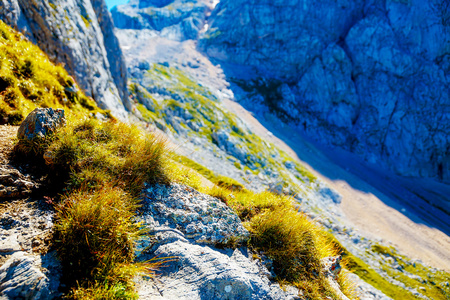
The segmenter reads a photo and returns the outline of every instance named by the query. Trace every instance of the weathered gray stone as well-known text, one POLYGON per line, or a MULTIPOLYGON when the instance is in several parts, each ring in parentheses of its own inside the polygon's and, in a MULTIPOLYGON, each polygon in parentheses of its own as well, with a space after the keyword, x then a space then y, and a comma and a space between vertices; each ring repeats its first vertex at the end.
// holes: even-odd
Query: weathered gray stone
MULTIPOLYGON (((283 291, 278 284, 273 283, 262 273, 260 268, 255 261, 251 261, 243 250, 235 250, 221 251, 208 246, 195 245, 181 241, 177 241, 160 246, 154 253, 159 257, 176 257, 162 269, 163 273, 156 284, 160 295, 164 299, 188 299, 192 300, 209 299, 279 299, 299 299, 298 290, 287 289, 288 291, 283 291)), ((140 290, 141 294, 145 291, 140 290)))
POLYGON ((131 1, 127 4, 114 7, 111 12, 116 26, 121 29, 149 29, 159 31, 162 36, 175 40, 197 39, 199 32, 203 27, 207 15, 211 10, 210 1, 200 0, 156 0, 150 1, 148 0, 142 1, 131 1))
POLYGON ((237 215, 227 206, 219 200, 210 196, 200 193, 189 187, 175 184, 169 186, 159 185, 150 187, 145 190, 145 196, 143 221, 150 224, 168 224, 169 227, 180 230, 186 237, 199 243, 206 243, 210 244, 221 243, 226 243, 235 240, 240 240, 248 237, 248 233, 242 225, 237 215))
POLYGON ((230 130, 224 129, 220 129, 210 134, 213 140, 219 147, 238 159, 243 162, 247 162, 248 154, 248 150, 243 144, 241 140, 237 137, 231 135, 230 130))
POLYGON ((0 248, 0 253, 5 254, 3 253, 8 253, 20 251, 22 249, 17 240, 17 236, 13 235, 9 235, 11 236, 8 236, 4 239, 0 239, 1 243, 0 248))
POLYGON ((0 168, 0 198, 15 198, 24 197, 28 196, 37 185, 36 183, 32 181, 30 177, 22 174, 19 170, 11 168, 5 166, 0 168))
POLYGON ((60 109, 55 110, 51 108, 37 108, 29 114, 21 124, 18 131, 18 139, 26 139, 41 138, 56 131, 59 127, 64 126, 66 121, 64 114, 64 110, 60 109))
POLYGON ((15 252, 0 268, 0 297, 7 299, 45 300, 54 298, 49 288, 49 280, 41 271, 38 267, 39 264, 34 256, 27 255, 25 252, 15 252))
POLYGON ((62 63, 70 74, 76 78, 77 82, 87 95, 93 97, 101 108, 110 109, 114 115, 122 119, 127 119, 123 102, 127 105, 127 81, 125 65, 117 39, 114 34, 112 20, 103 0, 84 1, 80 0, 67 0, 54 3, 47 1, 9 0, 0 0, 0 19, 21 31, 32 41, 36 43, 54 62, 62 63))

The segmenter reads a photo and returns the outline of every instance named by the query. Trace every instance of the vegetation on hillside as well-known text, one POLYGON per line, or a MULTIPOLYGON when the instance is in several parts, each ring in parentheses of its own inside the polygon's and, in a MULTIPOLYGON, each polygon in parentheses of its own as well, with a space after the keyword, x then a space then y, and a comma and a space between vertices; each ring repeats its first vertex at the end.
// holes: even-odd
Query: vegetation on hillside
POLYGON ((31 156, 34 161, 45 159, 46 168, 56 193, 63 193, 56 206, 55 243, 62 262, 65 283, 73 289, 67 298, 82 299, 125 299, 135 298, 132 280, 136 273, 154 269, 154 264, 134 264, 134 243, 143 233, 139 225, 132 221, 138 205, 138 196, 145 183, 167 183, 169 176, 166 172, 166 155, 164 142, 153 135, 147 135, 137 128, 114 121, 102 122, 91 118, 79 121, 69 120, 69 125, 43 140, 35 141, 39 143, 39 147, 29 147, 29 142, 19 141, 15 148, 17 155, 31 156))
POLYGON ((0 20, 0 124, 9 124, 16 125, 20 123, 28 113, 37 107, 69 108, 74 113, 84 114, 102 112, 91 98, 84 95, 78 88, 73 78, 67 74, 66 70, 61 66, 52 64, 47 56, 36 46, 31 43, 22 35, 16 32, 0 20))
POLYGON ((298 194, 303 195, 304 191, 299 187, 303 183, 315 183, 316 177, 303 166, 293 160, 283 151, 249 131, 243 123, 233 114, 223 109, 216 96, 207 88, 197 83, 184 72, 174 67, 168 67, 162 64, 153 64, 146 73, 144 80, 134 80, 130 87, 130 92, 136 102, 137 113, 143 121, 154 124, 161 129, 174 133, 205 139, 212 144, 217 144, 217 139, 213 136, 219 132, 227 132, 230 149, 226 149, 228 155, 227 159, 234 164, 236 168, 255 174, 261 174, 273 178, 277 178, 278 182, 283 186, 287 194, 293 195, 298 194), (290 168, 286 167, 285 162, 292 164, 290 168))
MULTIPOLYGON (((248 244, 256 256, 263 255, 269 258, 278 282, 297 286, 309 299, 338 298, 325 278, 320 259, 342 253, 345 257, 347 266, 361 277, 390 296, 399 299, 408 299, 413 297, 372 270, 361 260, 353 256, 320 227, 303 215, 290 197, 278 195, 269 192, 257 193, 247 190, 237 181, 214 173, 197 163, 184 157, 170 153, 161 139, 140 129, 113 120, 99 121, 92 118, 79 118, 75 116, 101 112, 92 100, 83 94, 61 66, 54 66, 40 50, 0 21, 0 123, 18 124, 34 107, 62 107, 70 111, 68 125, 43 139, 30 141, 19 140, 15 148, 15 153, 23 159, 40 165, 52 184, 56 212, 54 241, 64 268, 64 281, 69 290, 65 298, 80 299, 137 299, 133 286, 133 277, 140 273, 151 275, 159 263, 134 263, 135 241, 146 232, 133 219, 139 207, 139 197, 144 184, 179 182, 221 199, 237 213, 251 234, 248 244), (216 184, 213 189, 206 188, 202 183, 201 174, 216 184)), ((281 164, 290 158, 281 151, 277 160, 260 151, 266 144, 259 137, 249 134, 235 119, 220 108, 209 91, 194 82, 178 70, 155 64, 147 76, 163 76, 170 83, 162 88, 170 95, 167 99, 157 100, 143 88, 135 84, 132 92, 138 100, 137 106, 143 119, 149 122, 167 121, 178 113, 189 112, 196 120, 203 120, 202 126, 168 123, 171 131, 181 130, 190 126, 198 129, 195 134, 211 139, 214 131, 225 126, 229 127, 231 135, 240 140, 249 153, 236 165, 249 165, 252 172, 257 172, 262 168, 271 168, 280 171, 280 178, 290 184, 295 182, 281 164)), ((372 250, 393 258, 411 274, 423 273, 420 280, 407 278, 394 270, 386 269, 387 273, 417 288, 425 288, 427 297, 438 299, 448 296, 448 289, 439 285, 449 275, 443 272, 429 275, 426 268, 414 266, 392 250, 380 247, 372 250)), ((338 280, 344 293, 351 298, 356 298, 350 282, 342 272, 338 280)), ((316 179, 298 164, 298 180, 312 182, 316 179)))

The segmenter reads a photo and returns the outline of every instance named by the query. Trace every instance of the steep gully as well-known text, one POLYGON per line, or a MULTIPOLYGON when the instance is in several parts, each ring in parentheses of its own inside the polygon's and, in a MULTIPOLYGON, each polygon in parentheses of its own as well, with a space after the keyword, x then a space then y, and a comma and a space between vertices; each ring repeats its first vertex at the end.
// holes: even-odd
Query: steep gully
POLYGON ((434 193, 435 198, 440 197, 444 199, 450 192, 450 187, 446 185, 422 180, 402 178, 363 162, 355 155, 339 149, 328 149, 304 137, 299 131, 262 118, 257 119, 238 103, 228 100, 224 100, 225 106, 248 124, 254 132, 278 146, 304 165, 333 189, 340 193, 343 199, 341 205, 346 218, 357 228, 370 238, 377 238, 392 242, 398 250, 413 258, 420 259, 434 267, 450 270, 450 239, 448 235, 450 231, 448 215, 421 198, 429 196, 434 193))
MULTIPOLYGON (((342 150, 325 148, 307 139, 297 130, 283 125, 277 117, 269 117, 265 118, 251 113, 235 101, 224 98, 222 104, 248 125, 253 132, 273 143, 306 166, 317 176, 342 195, 343 199, 341 206, 347 220, 369 238, 383 239, 392 243, 400 252, 423 261, 435 267, 450 270, 450 240, 448 236, 450 232, 449 217, 444 211, 449 211, 448 204, 449 186, 429 180, 419 179, 405 179, 392 174, 387 171, 370 166, 355 155, 342 150)), ((213 65, 209 59, 196 50, 196 43, 191 40, 179 42, 166 39, 155 34, 151 37, 141 36, 135 39, 130 39, 135 33, 131 30, 118 30, 118 34, 128 65, 144 60, 150 63, 170 61, 172 66, 183 62, 187 65, 196 59, 201 62, 197 68, 178 66, 204 85, 221 92, 231 92, 224 76, 224 70, 218 65, 213 65)), ((181 142, 179 148, 183 147, 181 142)))

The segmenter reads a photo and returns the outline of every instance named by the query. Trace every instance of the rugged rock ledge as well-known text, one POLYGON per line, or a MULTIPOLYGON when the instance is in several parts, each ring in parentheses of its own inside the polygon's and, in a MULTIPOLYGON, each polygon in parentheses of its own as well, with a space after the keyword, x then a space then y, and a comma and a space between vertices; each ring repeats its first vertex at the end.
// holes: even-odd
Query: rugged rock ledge
POLYGON ((146 192, 142 215, 139 220, 152 229, 151 239, 142 241, 141 247, 142 251, 137 259, 145 261, 156 256, 161 258, 168 257, 170 261, 161 269, 162 274, 154 281, 139 280, 141 299, 299 299, 297 290, 293 288, 283 291, 278 284, 273 283, 268 279, 273 276, 259 261, 251 259, 251 255, 246 248, 220 250, 217 245, 238 241, 248 235, 236 214, 222 202, 215 198, 200 193, 188 187, 175 184, 171 186, 161 186, 149 187, 146 192))

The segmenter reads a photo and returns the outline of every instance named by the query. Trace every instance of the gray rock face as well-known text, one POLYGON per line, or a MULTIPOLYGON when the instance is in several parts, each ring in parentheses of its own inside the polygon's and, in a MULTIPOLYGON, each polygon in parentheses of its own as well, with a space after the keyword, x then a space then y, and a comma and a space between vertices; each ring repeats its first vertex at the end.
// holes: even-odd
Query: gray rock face
POLYGON ((53 132, 58 128, 65 125, 66 123, 64 114, 64 110, 60 109, 55 110, 51 108, 36 108, 27 116, 20 126, 17 134, 19 139, 32 139, 36 137, 41 138, 53 132))
POLYGON ((203 0, 134 0, 125 5, 120 5, 113 8, 111 12, 116 26, 121 29, 149 29, 161 32, 161 36, 167 37, 173 40, 197 39, 199 32, 203 27, 205 22, 206 16, 211 10, 211 5, 213 1, 203 0))
POLYGON ((269 280, 270 272, 258 261, 251 260, 251 254, 244 248, 233 250, 220 250, 213 244, 229 242, 232 237, 248 237, 248 233, 243 227, 238 217, 223 203, 218 199, 202 194, 188 187, 175 184, 171 186, 155 186, 147 189, 140 219, 143 225, 151 229, 150 238, 141 241, 138 253, 138 260, 146 261, 156 256, 160 258, 171 257, 170 261, 166 262, 156 282, 138 279, 137 283, 140 299, 187 299, 191 300, 214 299, 299 299, 297 289, 288 287, 287 291, 283 291, 278 284, 273 283, 269 280))
POLYGON ((289 289, 285 292, 278 285, 273 283, 264 275, 255 261, 251 261, 240 249, 235 250, 221 251, 212 247, 195 245, 180 241, 176 241, 161 246, 153 253, 161 257, 177 257, 177 259, 166 265, 159 280, 158 288, 160 297, 143 296, 144 291, 149 289, 140 289, 141 299, 230 299, 299 299, 297 290, 289 289))
MULTIPOLYGON (((7 166, 0 166, 0 198, 4 199, 8 198, 12 198, 25 197, 31 194, 32 190, 37 187, 37 184, 28 176, 23 175, 19 170, 11 168, 7 166)), ((0 251, 1 253, 1 246, 0 251)))
POLYGON ((146 222, 150 224, 157 223, 165 223, 173 229, 181 230, 188 238, 200 243, 216 244, 217 243, 227 243, 234 239, 238 240, 248 237, 249 233, 245 230, 236 214, 221 201, 208 195, 202 194, 189 187, 176 184, 170 186, 158 185, 146 189, 146 201, 144 202, 146 222))
POLYGON ((32 256, 28 255, 24 252, 15 252, 0 268, 0 297, 3 299, 25 299, 29 300, 34 299, 51 299, 54 298, 50 295, 48 278, 41 272, 37 266, 36 259, 32 256))
POLYGON ((119 43, 113 32, 113 26, 111 17, 103 0, 67 0, 54 2, 42 1, 14 0, 0 0, 0 19, 21 31, 32 41, 36 43, 54 62, 63 64, 69 73, 76 78, 77 82, 83 89, 88 96, 92 96, 101 108, 110 109, 118 118, 127 119, 123 102, 128 106, 127 91, 127 81, 126 70, 119 43))
MULTIPOLYGON (((276 83, 276 95, 269 99, 270 104, 289 118, 297 121, 309 135, 323 142, 336 145, 359 154, 371 162, 386 166, 403 175, 433 177, 450 183, 450 100, 448 92, 450 85, 450 3, 445 0, 374 1, 326 0, 315 1, 291 0, 222 0, 217 6, 209 19, 209 28, 200 41, 201 49, 214 59, 225 64, 243 65, 253 68, 255 75, 276 83)), ((243 76, 230 72, 230 76, 243 76)))
POLYGON ((54 299, 62 296, 58 291, 61 273, 61 267, 55 251, 48 252, 50 244, 54 212, 47 210, 43 210, 38 201, 24 200, 4 201, 0 218, 0 300, 19 299, 54 299))

